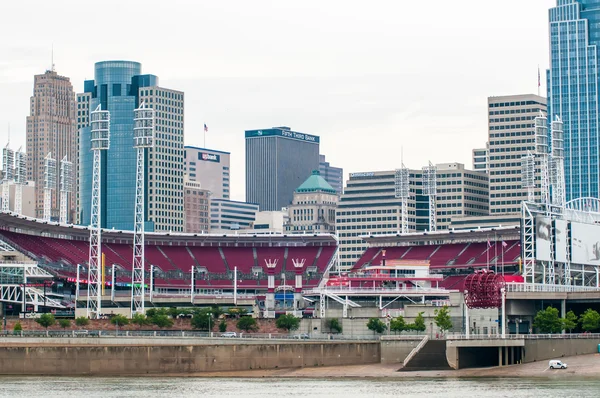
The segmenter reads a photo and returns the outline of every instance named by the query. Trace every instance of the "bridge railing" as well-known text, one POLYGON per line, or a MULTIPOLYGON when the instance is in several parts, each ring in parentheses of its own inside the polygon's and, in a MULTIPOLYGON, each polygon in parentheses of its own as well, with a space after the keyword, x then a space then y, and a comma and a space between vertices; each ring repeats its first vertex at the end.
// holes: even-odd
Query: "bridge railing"
POLYGON ((559 293, 580 292, 599 291, 600 293, 600 288, 596 287, 586 286, 558 285, 541 284, 523 283, 517 283, 511 282, 506 284, 507 292, 538 292, 559 293))
POLYGON ((525 339, 529 340, 544 339, 600 339, 600 333, 579 333, 577 334, 512 334, 508 335, 504 338, 499 335, 482 335, 472 334, 468 336, 463 334, 450 334, 446 336, 446 340, 502 340, 506 339, 511 340, 521 340, 525 339))

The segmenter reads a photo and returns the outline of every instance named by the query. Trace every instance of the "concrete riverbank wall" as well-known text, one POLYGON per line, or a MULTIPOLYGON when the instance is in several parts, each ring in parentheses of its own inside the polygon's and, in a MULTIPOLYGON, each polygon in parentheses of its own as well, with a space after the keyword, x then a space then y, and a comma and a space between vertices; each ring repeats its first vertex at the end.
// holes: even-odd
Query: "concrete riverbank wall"
POLYGON ((31 342, 0 345, 0 374, 5 375, 131 375, 154 374, 191 374, 205 372, 234 371, 256 369, 267 369, 370 364, 380 362, 380 342, 286 342, 246 344, 242 343, 216 344, 200 344, 158 345, 154 342, 147 344, 125 344, 117 345, 101 344, 71 344, 67 345, 37 344, 31 342))

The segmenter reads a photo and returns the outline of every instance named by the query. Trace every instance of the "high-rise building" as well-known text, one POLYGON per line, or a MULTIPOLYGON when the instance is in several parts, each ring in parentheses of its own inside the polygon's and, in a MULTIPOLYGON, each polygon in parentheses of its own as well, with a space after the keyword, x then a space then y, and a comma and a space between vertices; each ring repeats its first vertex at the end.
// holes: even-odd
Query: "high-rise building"
POLYGON ((338 167, 331 166, 329 162, 326 161, 325 155, 319 155, 319 168, 320 176, 335 189, 338 194, 342 194, 343 190, 343 169, 338 167))
POLYGON ((547 72, 548 122, 553 121, 557 115, 562 119, 564 132, 564 153, 566 200, 588 197, 599 197, 600 133, 598 88, 600 81, 600 0, 557 0, 557 6, 550 9, 549 15, 550 35, 550 68, 547 72))
MULTIPOLYGON (((541 112, 546 113, 546 99, 536 95, 528 94, 524 95, 501 96, 488 98, 488 125, 489 129, 488 142, 488 158, 490 197, 489 201, 490 214, 521 214, 521 202, 527 199, 527 188, 523 188, 522 177, 522 158, 529 153, 535 153, 535 135, 534 120, 541 112)), ((540 184, 540 169, 538 160, 536 167, 536 196, 539 200, 540 184)))
POLYGON ((320 172, 315 170, 312 175, 295 190, 292 204, 288 207, 289 220, 285 227, 287 232, 298 233, 308 232, 311 233, 335 233, 335 212, 339 198, 337 191, 320 175, 320 172))
MULTIPOLYGON (((49 153, 58 163, 66 156, 68 161, 74 162, 76 155, 76 139, 75 94, 69 78, 59 75, 52 69, 34 77, 34 84, 33 95, 30 99, 30 114, 27 118, 26 145, 27 159, 27 180, 34 181, 35 185, 35 201, 36 217, 42 218, 44 205, 44 160, 49 153)), ((52 188, 51 217, 58 220, 60 208, 60 179, 56 177, 56 185, 52 188)), ((68 220, 72 222, 75 208, 75 194, 71 193, 68 197, 68 220)))
POLYGON ((472 156, 473 170, 478 171, 482 171, 487 173, 489 172, 488 161, 488 152, 489 150, 486 144, 486 148, 478 148, 472 150, 472 156))
POLYGON ((202 188, 211 192, 212 198, 217 199, 230 199, 230 153, 221 151, 190 146, 185 146, 185 156, 184 161, 185 175, 189 181, 200 183, 202 188))
MULTIPOLYGON (((351 173, 336 211, 336 228, 339 239, 339 266, 341 270, 346 270, 353 266, 367 248, 362 236, 378 234, 401 233, 401 211, 402 199, 396 197, 395 193, 396 187, 395 170, 369 172, 351 173)), ((488 197, 489 191, 487 175, 483 172, 467 170, 459 163, 436 164, 437 195, 435 200, 437 230, 447 229, 453 218, 467 216, 483 216, 488 214, 488 197)), ((408 227, 409 232, 426 231, 429 227, 429 216, 428 197, 424 195, 422 182, 423 170, 409 170, 408 227)))
POLYGON ((248 229, 252 227, 256 219, 256 215, 259 211, 259 206, 258 204, 227 200, 223 199, 215 199, 210 201, 210 213, 211 232, 220 232, 232 230, 248 229))
POLYGON ((270 129, 260 130, 249 130, 245 132, 246 146, 246 201, 259 204, 261 211, 281 210, 292 202, 294 190, 307 178, 311 175, 313 170, 319 169, 319 137, 312 135, 291 131, 290 127, 275 127, 270 129))
POLYGON ((141 63, 127 61, 104 61, 95 64, 95 79, 84 82, 84 93, 78 95, 78 109, 82 114, 78 115, 79 133, 79 158, 77 168, 79 175, 79 206, 80 224, 88 225, 90 221, 92 170, 92 156, 90 149, 89 113, 99 105, 111 114, 110 149, 103 153, 101 176, 102 185, 101 212, 101 225, 106 228, 133 230, 136 181, 136 150, 133 146, 134 111, 143 101, 155 111, 155 146, 146 151, 146 197, 145 206, 146 230, 184 232, 184 226, 183 148, 184 136, 184 93, 160 87, 157 75, 141 75, 141 63))
POLYGON ((210 203, 211 191, 202 188, 200 183, 186 180, 184 184, 185 233, 208 233, 210 229, 210 203))

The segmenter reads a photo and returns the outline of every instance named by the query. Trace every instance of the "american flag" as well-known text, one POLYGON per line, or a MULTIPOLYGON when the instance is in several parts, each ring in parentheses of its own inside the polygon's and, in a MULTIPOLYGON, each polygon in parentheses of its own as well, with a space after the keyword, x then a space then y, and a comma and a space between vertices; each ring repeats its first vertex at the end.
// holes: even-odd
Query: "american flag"
POLYGON ((488 247, 490 247, 491 249, 492 245, 491 243, 488 239, 487 243, 488 247))
POLYGON ((208 129, 206 124, 204 124, 204 132, 208 132, 208 129))
POLYGON ((506 242, 502 241, 502 245, 503 247, 507 247, 508 245, 506 242))

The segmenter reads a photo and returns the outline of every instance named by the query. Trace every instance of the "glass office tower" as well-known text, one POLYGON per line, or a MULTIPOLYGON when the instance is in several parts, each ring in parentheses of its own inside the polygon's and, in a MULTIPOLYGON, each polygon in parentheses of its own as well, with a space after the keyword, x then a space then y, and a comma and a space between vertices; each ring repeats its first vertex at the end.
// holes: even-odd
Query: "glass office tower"
POLYGON ((95 64, 95 79, 84 82, 84 93, 78 95, 79 155, 77 167, 79 178, 78 216, 81 225, 90 225, 93 154, 90 149, 89 113, 99 105, 111 113, 110 150, 102 152, 101 187, 101 225, 106 229, 133 230, 136 180, 136 150, 133 146, 134 109, 143 101, 156 110, 156 134, 155 147, 146 152, 146 220, 146 230, 183 232, 183 93, 158 87, 158 77, 153 75, 141 75, 141 63, 128 61, 104 61, 95 64))
POLYGON ((547 72, 548 92, 548 122, 554 120, 555 116, 560 116, 564 123, 565 167, 566 199, 570 200, 578 198, 599 196, 599 175, 598 86, 599 82, 598 69, 598 45, 600 45, 600 0, 557 0, 557 6, 549 10, 550 38, 550 68, 547 72))

